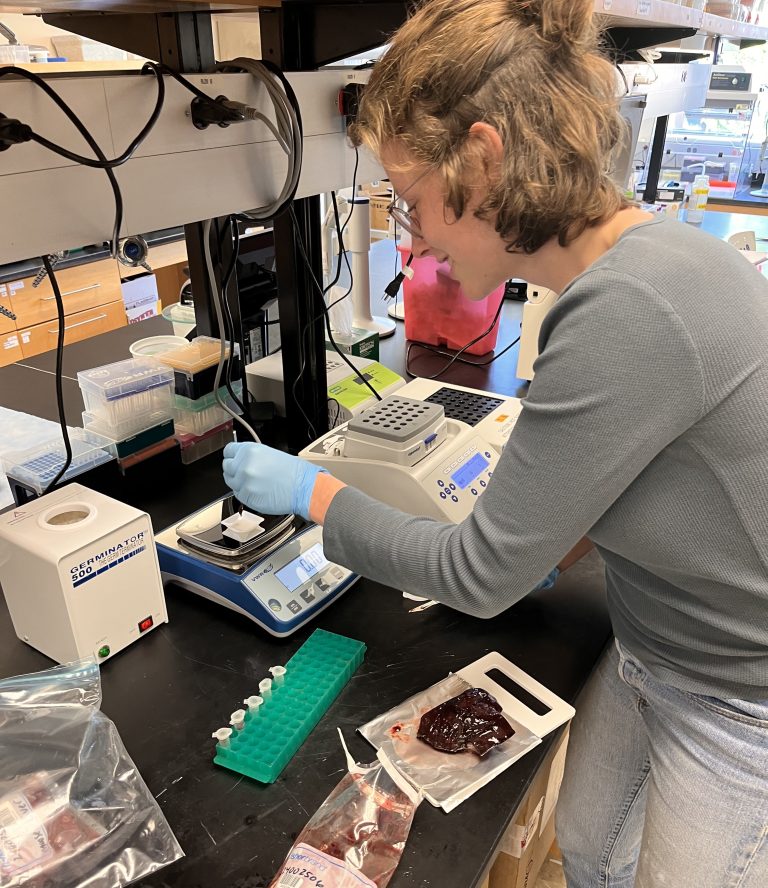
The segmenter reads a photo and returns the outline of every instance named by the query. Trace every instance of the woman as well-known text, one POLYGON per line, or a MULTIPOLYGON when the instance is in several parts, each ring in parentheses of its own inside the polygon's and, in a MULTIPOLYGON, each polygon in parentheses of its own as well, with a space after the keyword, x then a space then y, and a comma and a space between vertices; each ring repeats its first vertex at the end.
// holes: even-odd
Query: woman
POLYGON ((468 296, 481 298, 510 276, 530 280, 561 294, 543 324, 535 378, 492 481, 470 517, 457 527, 399 513, 294 457, 249 444, 227 446, 224 477, 241 500, 256 509, 299 513, 323 523, 326 556, 370 578, 430 596, 474 616, 493 617, 521 598, 585 535, 604 557, 610 610, 617 645, 609 647, 578 703, 556 824, 569 887, 766 888, 768 873, 768 284, 733 248, 676 221, 659 219, 626 202, 608 175, 611 151, 622 135, 613 67, 598 54, 590 0, 429 0, 400 30, 372 74, 351 138, 377 154, 407 209, 414 254, 447 260, 468 296))

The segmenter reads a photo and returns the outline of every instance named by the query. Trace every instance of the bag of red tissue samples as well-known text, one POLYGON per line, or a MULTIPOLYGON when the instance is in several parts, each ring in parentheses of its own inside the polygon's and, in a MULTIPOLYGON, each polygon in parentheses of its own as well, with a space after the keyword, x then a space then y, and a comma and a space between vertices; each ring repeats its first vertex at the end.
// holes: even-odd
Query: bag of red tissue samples
POLYGON ((357 765, 348 756, 349 772, 339 783, 310 820, 295 843, 270 888, 386 888, 399 863, 420 798, 401 778, 393 780, 379 761, 367 766, 357 765))

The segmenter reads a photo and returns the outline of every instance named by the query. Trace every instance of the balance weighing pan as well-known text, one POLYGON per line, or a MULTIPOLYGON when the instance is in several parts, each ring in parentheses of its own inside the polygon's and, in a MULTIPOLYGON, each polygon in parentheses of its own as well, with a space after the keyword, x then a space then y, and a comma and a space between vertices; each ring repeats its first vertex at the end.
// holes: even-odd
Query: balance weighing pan
POLYGON ((175 530, 180 541, 203 557, 212 556, 222 562, 251 562, 257 559, 276 537, 284 537, 287 531, 292 530, 294 515, 263 516, 263 532, 245 542, 241 542, 224 534, 225 528, 221 522, 236 513, 233 497, 227 496, 193 514, 179 524, 175 530))

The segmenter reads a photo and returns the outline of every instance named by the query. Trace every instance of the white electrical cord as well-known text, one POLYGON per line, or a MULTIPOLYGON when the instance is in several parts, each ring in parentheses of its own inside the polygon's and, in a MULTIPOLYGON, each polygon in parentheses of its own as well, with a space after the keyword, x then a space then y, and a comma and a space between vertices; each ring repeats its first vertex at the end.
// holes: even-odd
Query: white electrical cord
POLYGON ((277 127, 262 114, 254 109, 249 109, 248 117, 259 120, 267 126, 288 158, 288 168, 285 180, 279 195, 269 204, 241 214, 251 220, 260 222, 271 219, 292 199, 297 187, 302 165, 303 142, 298 114, 280 78, 258 61, 247 58, 237 58, 230 61, 218 63, 213 70, 224 71, 240 70, 250 74, 266 89, 274 111, 277 127))
MULTIPOLYGON (((228 344, 226 339, 222 305, 222 296, 215 277, 210 247, 210 236, 212 224, 212 220, 208 219, 205 223, 203 235, 203 252, 220 335, 220 356, 214 383, 214 395, 216 400, 225 412, 241 425, 251 436, 256 443, 261 443, 259 437, 250 424, 226 403, 220 392, 221 378, 227 358, 227 350, 228 344)), ((234 361, 234 355, 230 355, 229 359, 234 361)))

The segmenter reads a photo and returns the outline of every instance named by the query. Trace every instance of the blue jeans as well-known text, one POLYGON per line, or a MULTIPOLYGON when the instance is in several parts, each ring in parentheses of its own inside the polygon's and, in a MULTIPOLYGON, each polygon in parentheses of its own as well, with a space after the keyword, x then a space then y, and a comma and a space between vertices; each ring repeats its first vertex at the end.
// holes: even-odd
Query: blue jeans
POLYGON ((685 692, 655 679, 624 649, 612 644, 606 651, 579 700, 571 734, 556 823, 568 888, 768 888, 768 700, 761 703, 721 699, 685 692))

